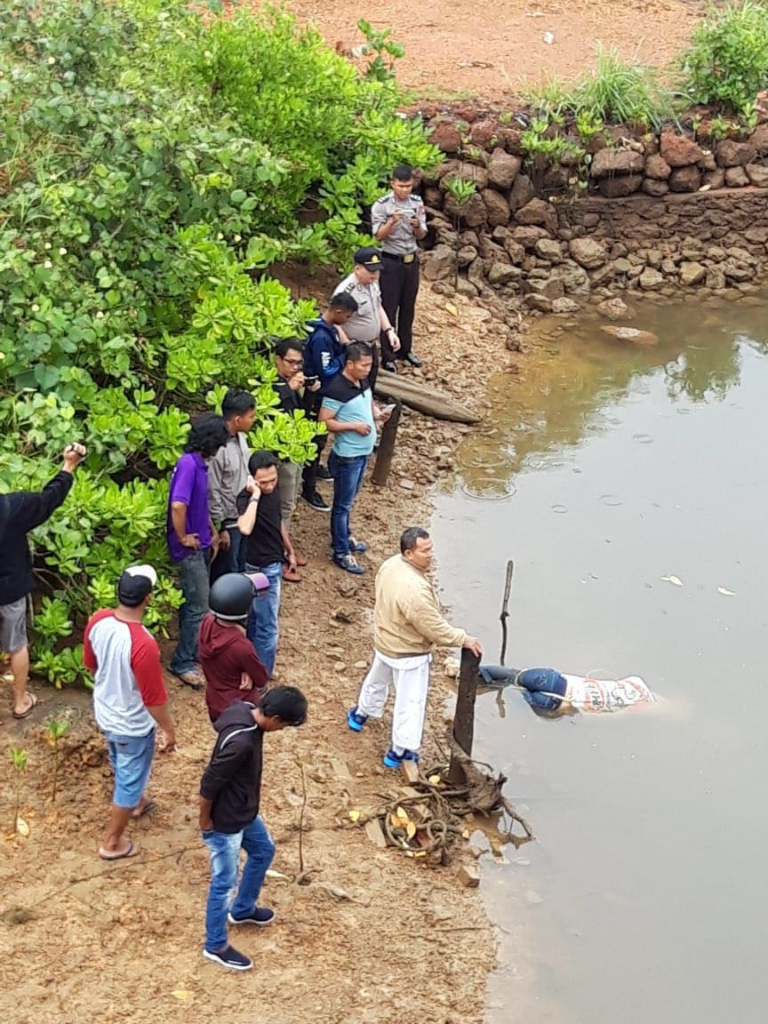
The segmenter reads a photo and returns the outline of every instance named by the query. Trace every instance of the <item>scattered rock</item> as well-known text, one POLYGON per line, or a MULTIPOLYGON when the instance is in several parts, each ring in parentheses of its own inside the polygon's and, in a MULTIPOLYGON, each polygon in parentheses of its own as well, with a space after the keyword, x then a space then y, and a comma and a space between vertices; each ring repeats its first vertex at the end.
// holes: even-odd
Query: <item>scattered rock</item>
POLYGON ((399 486, 405 490, 411 491, 415 489, 415 484, 412 480, 405 478, 401 478, 399 481, 399 486))
POLYGON ((722 269, 719 267, 711 267, 708 269, 705 283, 707 288, 713 291, 720 291, 726 287, 726 279, 722 269))
POLYGON ((350 578, 342 578, 337 581, 336 588, 340 595, 347 598, 355 595, 358 590, 358 583, 354 580, 350 578))
POLYGON ((601 194, 607 198, 622 198, 630 195, 638 191, 645 180, 641 174, 634 175, 626 175, 602 179, 599 183, 599 187, 601 194))
POLYGON ((658 344, 659 340, 658 336, 650 332, 633 328, 608 325, 601 325, 600 330, 613 337, 636 344, 646 346, 654 346, 658 344))
POLYGON ((544 296, 536 293, 531 293, 525 296, 525 304, 530 309, 545 313, 552 313, 552 301, 544 296))
POLYGON ((750 182, 753 186, 763 188, 768 186, 768 166, 750 163, 746 165, 745 169, 750 182))
POLYGON ((488 174, 484 167, 481 167, 477 164, 465 160, 458 162, 446 173, 440 179, 440 187, 444 192, 448 190, 448 186, 451 181, 460 180, 474 184, 478 192, 488 187, 488 174))
POLYGON ((618 297, 608 299, 604 300, 598 304, 597 311, 603 316, 611 320, 618 320, 629 319, 634 315, 634 311, 624 302, 618 297))
POLYGON ((550 300, 562 298, 564 294, 564 285, 562 279, 557 277, 553 277, 546 279, 536 279, 528 281, 528 287, 532 293, 544 296, 550 300))
POLYGON ((547 228, 551 231, 555 231, 557 227, 557 219, 556 212, 550 203, 540 199, 533 199, 515 213, 515 219, 518 224, 525 226, 537 226, 547 228))
POLYGON ((672 192, 680 193, 693 192, 698 190, 701 184, 701 173, 697 167, 693 166, 682 166, 673 169, 668 180, 669 187, 672 192))
POLYGON ((526 175, 518 174, 512 186, 509 197, 510 210, 514 213, 526 205, 529 201, 535 197, 535 190, 530 180, 526 175))
POLYGON ((725 172, 720 168, 718 168, 713 171, 708 171, 704 174, 702 184, 710 189, 718 189, 723 188, 725 181, 725 172))
POLYGON ((680 282, 682 286, 689 287, 694 286, 703 281, 706 276, 707 270, 703 265, 697 262, 684 261, 680 265, 680 282))
POLYGON ((488 282, 492 285, 504 285, 519 279, 522 275, 521 269, 506 263, 494 262, 491 265, 487 273, 488 282))
POLYGON ((601 150, 594 156, 590 169, 590 176, 598 180, 611 176, 633 174, 641 174, 644 168, 644 159, 642 154, 631 150, 619 150, 606 148, 601 150))
POLYGON ((685 136, 681 136, 670 131, 665 131, 661 133, 660 152, 662 157, 671 168, 678 168, 696 164, 703 158, 704 154, 701 148, 692 140, 685 136))
POLYGON ((456 199, 450 193, 446 195, 444 210, 451 218, 457 218, 464 224, 471 228, 480 227, 486 223, 487 217, 485 204, 480 193, 473 194, 462 204, 457 203, 456 199))
POLYGON ((727 280, 737 282, 746 282, 752 280, 754 276, 754 272, 752 268, 729 258, 721 266, 727 280))
POLYGON ((570 241, 569 250, 571 257, 582 267, 589 269, 594 269, 604 264, 608 258, 605 246, 601 243, 591 238, 578 238, 570 241))
POLYGON ((581 307, 577 301, 567 297, 561 297, 553 300, 552 305, 552 312, 556 314, 575 314, 579 312, 581 307))
POLYGON ((459 868, 456 873, 457 878, 463 887, 478 887, 480 883, 480 875, 476 866, 471 864, 462 864, 459 868))
POLYGON ((466 245, 460 248, 457 254, 457 259, 459 268, 465 268, 475 260, 478 256, 478 251, 474 246, 466 245))
POLYGON ((455 251, 447 245, 439 244, 431 252, 426 253, 422 269, 424 279, 432 281, 440 281, 456 274, 457 260, 455 251))
POLYGON ((642 191, 649 195, 656 197, 660 197, 669 192, 670 187, 667 181, 645 178, 641 187, 642 191))
POLYGON ((559 263, 562 259, 562 252, 560 244, 558 242, 548 238, 543 238, 538 240, 535 246, 535 251, 537 256, 552 263, 559 263))
POLYGON ((725 174, 725 182, 728 187, 735 188, 744 187, 750 184, 749 178, 743 166, 734 166, 726 169, 725 174))
POLYGON ((586 271, 583 267, 572 261, 565 261, 553 269, 552 276, 562 280, 566 293, 587 296, 590 291, 590 282, 586 271))
POLYGON ((664 277, 660 272, 652 268, 647 268, 639 275, 639 281, 640 287, 644 290, 658 290, 664 283, 664 277))
POLYGON ((489 160, 487 170, 489 184, 497 188, 505 190, 512 187, 521 169, 522 163, 520 158, 510 154, 501 148, 495 148, 489 160))
POLYGON ((652 154, 646 158, 645 167, 645 173, 648 178, 660 181, 666 181, 669 177, 671 173, 671 167, 660 154, 652 154))
POLYGON ((387 842, 378 819, 374 818, 365 823, 365 834, 369 841, 377 848, 383 850, 387 849, 387 842))
POLYGON ((719 165, 726 168, 731 168, 745 165, 751 162, 755 155, 755 151, 751 144, 737 141, 730 139, 725 139, 718 143, 715 152, 716 158, 719 165))
POLYGON ((534 249, 539 239, 549 237, 548 233, 544 228, 535 226, 525 226, 521 225, 513 228, 513 240, 528 249, 534 249))
POLYGON ((447 118, 443 119, 435 119, 431 121, 430 126, 432 130, 430 141, 442 151, 447 154, 454 154, 459 152, 462 144, 461 134, 455 122, 452 119, 447 118))
POLYGON ((487 187, 481 194, 482 199, 485 205, 487 221, 492 227, 505 225, 509 222, 511 215, 509 204, 501 193, 487 187))

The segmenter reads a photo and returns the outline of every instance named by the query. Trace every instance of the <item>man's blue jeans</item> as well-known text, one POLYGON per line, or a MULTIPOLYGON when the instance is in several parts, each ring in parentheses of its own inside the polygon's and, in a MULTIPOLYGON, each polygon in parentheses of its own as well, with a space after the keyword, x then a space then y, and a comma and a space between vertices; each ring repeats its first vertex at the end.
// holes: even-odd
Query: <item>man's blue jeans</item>
POLYGON ((328 461, 329 470, 334 478, 334 494, 331 513, 331 532, 334 559, 339 559, 351 553, 349 543, 351 533, 350 518, 353 505, 362 483, 368 459, 367 455, 352 457, 339 457, 332 451, 328 461))
POLYGON ((236 526, 226 526, 230 539, 230 547, 225 550, 220 549, 216 558, 211 562, 210 575, 210 581, 211 585, 224 574, 231 573, 241 573, 245 571, 245 545, 242 535, 236 526))
POLYGON ((198 670, 198 636, 201 622, 209 607, 209 575, 210 549, 197 551, 192 550, 185 558, 178 563, 179 585, 185 599, 178 612, 179 630, 178 644, 170 663, 170 671, 178 675, 198 670))
POLYGON ((246 571, 250 573, 260 571, 266 575, 270 583, 269 591, 260 595, 254 595, 246 629, 248 637, 254 645, 257 654, 271 676, 273 672, 279 634, 278 617, 280 602, 283 563, 277 562, 264 566, 246 565, 246 571))
POLYGON ((275 845, 261 816, 257 816, 243 831, 232 834, 223 833, 212 830, 201 833, 210 854, 211 868, 211 879, 206 910, 206 935, 205 948, 210 952, 222 951, 228 945, 227 926, 227 915, 231 911, 234 917, 243 917, 254 912, 266 873, 274 857, 275 845), (238 889, 237 884, 240 849, 246 850, 247 858, 238 889))

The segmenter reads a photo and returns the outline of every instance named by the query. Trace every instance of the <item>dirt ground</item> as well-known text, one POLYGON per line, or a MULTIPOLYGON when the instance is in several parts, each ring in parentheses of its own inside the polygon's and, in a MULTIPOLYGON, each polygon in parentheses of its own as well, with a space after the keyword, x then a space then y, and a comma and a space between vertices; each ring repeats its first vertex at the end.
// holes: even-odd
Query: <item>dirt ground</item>
POLYGON ((336 0, 331 4, 310 0, 288 0, 287 4, 301 19, 313 21, 329 43, 347 51, 363 42, 356 23, 363 16, 377 29, 392 28, 392 37, 405 45, 406 55, 398 64, 398 77, 402 85, 429 100, 457 95, 498 101, 554 74, 566 80, 576 77, 592 64, 598 43, 617 48, 624 58, 659 67, 671 61, 686 45, 692 30, 708 6, 706 0, 501 0, 486 7, 469 0, 435 0, 416 9, 408 0, 388 0, 366 8, 353 0, 336 0), (553 43, 544 42, 545 33, 554 33, 553 43))
MULTIPOLYGON (((301 584, 285 585, 278 670, 280 680, 300 685, 309 696, 310 718, 304 729, 277 734, 266 743, 263 813, 277 841, 275 869, 291 877, 298 872, 298 822, 303 762, 307 788, 304 866, 315 871, 310 886, 269 879, 263 901, 278 911, 273 928, 238 933, 235 944, 256 959, 256 970, 240 976, 201 960, 202 928, 208 876, 207 854, 196 832, 196 788, 214 740, 201 697, 169 682, 181 749, 178 754, 158 755, 151 790, 159 809, 129 830, 143 852, 133 860, 108 865, 95 857, 111 791, 110 771, 100 760, 104 746, 91 725, 88 695, 38 688, 42 707, 25 723, 12 723, 5 706, 0 714, 0 1017, 11 1024, 66 1024, 99 1019, 144 1024, 150 1021, 242 1024, 257 1019, 264 1024, 412 1024, 470 1024, 481 1021, 486 979, 495 959, 495 941, 475 890, 461 888, 451 868, 433 869, 373 846, 348 818, 348 809, 378 804, 376 795, 403 782, 380 764, 388 742, 388 721, 357 736, 346 729, 344 710, 353 703, 371 650, 370 621, 375 567, 393 551, 404 526, 429 521, 428 485, 449 467, 452 447, 465 429, 404 412, 390 486, 380 491, 366 484, 353 516, 356 534, 370 541, 369 573, 359 581, 332 567, 328 560, 329 516, 303 507, 294 530, 298 547, 310 560, 301 584), (49 714, 69 713, 73 722, 55 805, 51 801, 53 754, 42 733, 49 714), (30 763, 20 782, 20 811, 30 828, 29 838, 13 837, 16 783, 8 750, 25 747, 30 763), (333 759, 348 765, 351 779, 337 773, 333 759), (325 886, 345 891, 340 901, 325 886)), ((485 378, 507 359, 498 339, 484 335, 491 313, 455 299, 458 316, 446 310, 446 299, 423 294, 416 348, 424 356, 429 379, 462 399, 482 394, 485 378)), ((449 687, 436 660, 425 761, 439 761, 449 687)))

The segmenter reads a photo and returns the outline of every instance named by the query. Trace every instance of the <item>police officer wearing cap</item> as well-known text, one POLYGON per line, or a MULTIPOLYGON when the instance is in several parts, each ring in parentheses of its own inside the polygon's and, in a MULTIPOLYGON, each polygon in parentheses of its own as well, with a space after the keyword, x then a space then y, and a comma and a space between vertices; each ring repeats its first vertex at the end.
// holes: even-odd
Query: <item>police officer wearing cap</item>
POLYGON ((421 198, 412 194, 414 185, 412 167, 399 163, 394 169, 389 192, 372 205, 371 211, 372 233, 381 245, 384 264, 380 284, 383 305, 390 322, 397 325, 400 347, 397 357, 386 336, 382 335, 382 351, 385 369, 394 368, 394 359, 398 358, 417 368, 422 363, 412 352, 412 329, 419 286, 419 266, 417 241, 424 238, 427 232, 425 207, 421 198))
MULTIPOLYGON (((363 341, 371 345, 373 350, 373 363, 369 379, 371 390, 375 385, 379 366, 378 343, 380 337, 386 337, 390 352, 397 352, 400 347, 400 341, 383 306, 379 282, 383 261, 381 252, 373 247, 362 247, 354 255, 354 270, 334 289, 334 295, 345 292, 351 295, 357 302, 357 310, 338 331, 341 342, 347 344, 352 341, 363 341)), ((390 360, 384 362, 384 369, 396 372, 395 364, 390 360)))

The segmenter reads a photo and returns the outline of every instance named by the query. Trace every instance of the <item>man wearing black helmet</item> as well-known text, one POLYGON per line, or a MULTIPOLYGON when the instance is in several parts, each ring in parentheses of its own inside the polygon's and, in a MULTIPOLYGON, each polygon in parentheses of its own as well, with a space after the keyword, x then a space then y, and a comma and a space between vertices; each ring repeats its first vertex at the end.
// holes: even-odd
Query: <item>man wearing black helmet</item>
POLYGON ((246 624, 254 596, 269 589, 269 580, 262 572, 250 575, 229 573, 218 578, 211 588, 209 600, 210 612, 203 618, 199 638, 199 659, 206 681, 205 697, 212 724, 232 701, 261 699, 267 687, 269 676, 253 645, 246 635, 246 624))

